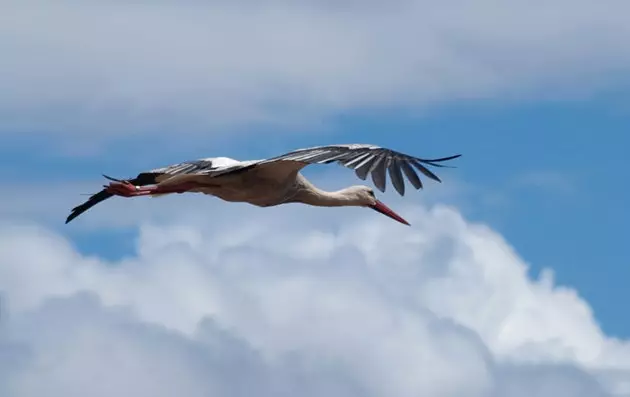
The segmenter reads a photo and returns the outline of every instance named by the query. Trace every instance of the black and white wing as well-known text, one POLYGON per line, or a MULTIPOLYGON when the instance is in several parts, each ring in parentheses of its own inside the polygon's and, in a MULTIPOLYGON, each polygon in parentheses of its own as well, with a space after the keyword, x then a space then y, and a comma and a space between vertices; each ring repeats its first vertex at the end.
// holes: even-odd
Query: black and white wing
POLYGON ((196 174, 199 175, 218 176, 227 173, 232 173, 237 171, 251 168, 258 161, 240 161, 225 157, 218 157, 214 158, 208 158, 184 162, 163 167, 151 170, 139 175, 148 174, 155 175, 156 179, 154 183, 158 183, 175 176, 196 174))
MULTIPOLYGON (((245 170, 250 168, 255 165, 258 161, 245 161, 243 162, 224 157, 218 157, 216 158, 209 158, 187 161, 139 173, 136 177, 127 179, 131 183, 137 186, 143 186, 156 184, 179 175, 202 174, 212 176, 216 176, 245 170)), ((113 196, 113 195, 104 189, 91 196, 88 200, 72 209, 70 214, 67 218, 65 223, 68 223, 97 204, 113 196)))
POLYGON ((393 186, 402 197, 405 192, 405 185, 403 177, 403 173, 416 189, 422 188, 423 184, 416 171, 417 170, 425 176, 436 181, 441 182, 440 178, 433 173, 425 166, 446 167, 438 163, 457 158, 462 155, 457 155, 434 159, 423 159, 405 154, 389 149, 373 145, 361 144, 343 144, 337 145, 321 146, 297 150, 259 162, 260 166, 274 162, 289 161, 300 163, 304 166, 311 164, 325 164, 336 162, 346 167, 353 169, 358 177, 364 181, 369 173, 374 184, 380 191, 385 192, 387 175, 389 173, 393 186))

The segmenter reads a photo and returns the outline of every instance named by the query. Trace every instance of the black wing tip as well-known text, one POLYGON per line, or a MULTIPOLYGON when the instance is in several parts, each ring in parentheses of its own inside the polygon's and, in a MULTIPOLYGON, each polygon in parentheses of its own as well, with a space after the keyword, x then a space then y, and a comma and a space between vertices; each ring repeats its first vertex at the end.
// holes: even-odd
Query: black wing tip
POLYGON ((434 159, 417 159, 424 162, 431 163, 446 162, 444 161, 454 160, 454 159, 462 157, 462 154, 457 154, 451 156, 434 159))
POLYGON ((458 158, 462 156, 462 154, 457 154, 451 156, 435 159, 428 159, 416 158, 416 160, 420 162, 431 166, 443 168, 458 168, 455 166, 440 164, 436 164, 438 163, 447 161, 452 160, 458 158))
POLYGON ((460 154, 457 154, 449 156, 436 159, 428 160, 431 161, 445 161, 461 157, 462 156, 461 152, 460 154))

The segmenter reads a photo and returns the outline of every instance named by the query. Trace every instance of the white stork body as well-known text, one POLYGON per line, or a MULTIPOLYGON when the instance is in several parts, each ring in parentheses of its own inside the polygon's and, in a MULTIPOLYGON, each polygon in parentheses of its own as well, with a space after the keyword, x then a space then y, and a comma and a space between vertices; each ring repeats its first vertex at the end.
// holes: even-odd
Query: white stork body
POLYGON ((376 187, 384 193, 386 186, 386 175, 388 171, 393 185, 400 195, 404 195, 405 187, 403 173, 415 188, 419 190, 423 186, 414 168, 426 176, 439 182, 439 178, 427 169, 423 164, 442 167, 438 162, 452 159, 460 156, 428 160, 414 157, 372 145, 353 144, 324 146, 297 150, 269 159, 260 160, 240 161, 225 157, 208 158, 185 162, 141 173, 135 178, 123 181, 108 177, 114 182, 82 204, 74 208, 67 219, 66 224, 96 204, 115 195, 126 197, 143 196, 157 196, 176 193, 195 192, 214 196, 229 202, 243 202, 262 207, 273 206, 293 202, 298 202, 310 205, 331 207, 338 206, 362 206, 372 208, 402 223, 409 224, 378 200, 370 187, 361 185, 353 186, 334 192, 323 191, 308 181, 299 171, 307 165, 337 162, 354 170, 359 178, 365 180, 369 173, 376 187))

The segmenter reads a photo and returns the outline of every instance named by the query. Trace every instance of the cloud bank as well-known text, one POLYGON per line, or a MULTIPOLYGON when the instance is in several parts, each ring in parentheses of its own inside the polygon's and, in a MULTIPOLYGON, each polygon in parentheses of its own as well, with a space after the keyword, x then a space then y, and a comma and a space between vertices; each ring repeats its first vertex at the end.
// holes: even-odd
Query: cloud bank
POLYGON ((0 18, 0 54, 3 58, 0 76, 0 130, 5 134, 39 134, 76 140, 87 135, 92 140, 130 139, 160 132, 169 136, 174 132, 212 137, 223 131, 238 131, 252 125, 269 125, 280 131, 285 127, 312 126, 314 121, 345 112, 369 109, 418 109, 426 105, 465 99, 490 98, 556 97, 614 87, 625 81, 630 63, 630 28, 627 21, 630 5, 622 0, 607 1, 605 8, 596 0, 513 1, 479 0, 456 0, 437 2, 415 0, 352 2, 272 1, 257 3, 246 1, 175 2, 73 1, 42 2, 32 1, 4 1, 0 18))
POLYGON ((630 343, 603 335, 585 301, 574 290, 556 285, 550 272, 533 281, 527 274, 527 265, 501 236, 486 226, 467 222, 455 209, 439 205, 432 207, 409 207, 403 210, 414 226, 408 229, 376 216, 350 222, 321 217, 321 209, 299 209, 303 217, 293 216, 291 205, 268 220, 267 213, 250 208, 231 215, 231 223, 206 214, 197 217, 197 222, 145 223, 140 229, 134 254, 113 262, 79 253, 64 237, 42 226, 5 222, 0 229, 0 287, 3 309, 0 325, 0 395, 9 397, 46 396, 170 396, 177 392, 192 396, 339 396, 560 397, 630 396, 630 343), (320 222, 303 222, 312 216, 320 222))

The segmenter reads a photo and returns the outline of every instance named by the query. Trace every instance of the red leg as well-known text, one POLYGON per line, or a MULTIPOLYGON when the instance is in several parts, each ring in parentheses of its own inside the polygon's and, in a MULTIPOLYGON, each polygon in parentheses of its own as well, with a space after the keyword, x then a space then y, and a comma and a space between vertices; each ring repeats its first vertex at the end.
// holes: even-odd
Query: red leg
POLYGON ((121 182, 113 182, 108 185, 104 185, 107 192, 118 196, 127 197, 134 197, 155 194, 178 193, 183 193, 192 188, 196 187, 196 184, 187 183, 185 184, 162 187, 158 185, 148 186, 135 186, 126 180, 121 182))

